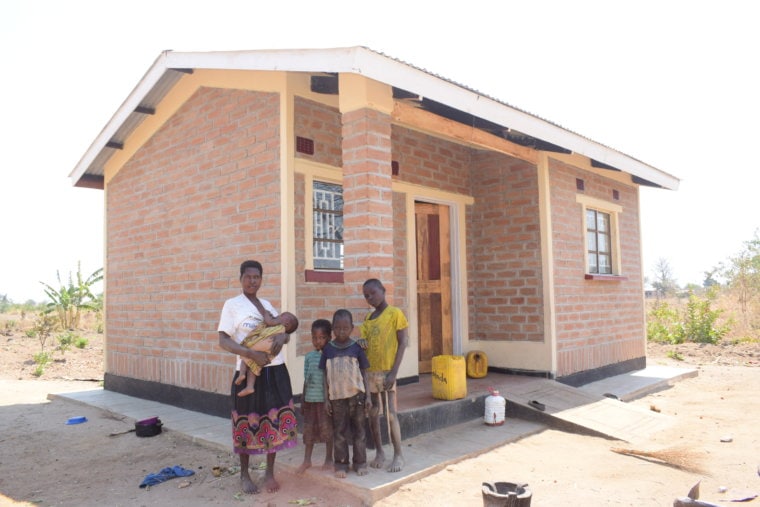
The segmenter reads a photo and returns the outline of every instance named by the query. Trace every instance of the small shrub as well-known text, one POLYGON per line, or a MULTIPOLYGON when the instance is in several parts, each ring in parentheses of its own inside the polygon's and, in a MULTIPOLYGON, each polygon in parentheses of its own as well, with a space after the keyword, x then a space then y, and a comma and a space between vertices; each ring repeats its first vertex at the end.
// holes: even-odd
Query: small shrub
POLYGON ((47 364, 51 361, 51 357, 49 353, 45 352, 39 352, 33 356, 33 359, 36 364, 41 366, 45 366, 47 364))
POLYGON ((663 301, 658 301, 652 306, 647 315, 647 339, 659 343, 679 344, 685 341, 699 343, 718 343, 731 329, 733 323, 730 319, 723 323, 718 322, 724 310, 711 308, 711 306, 715 298, 716 290, 708 290, 705 297, 701 297, 691 294, 682 312, 663 301))
POLYGON ((674 349, 669 351, 668 351, 666 355, 670 358, 679 361, 683 361, 683 356, 678 352, 674 349))
POLYGON ((682 343, 682 339, 683 335, 678 310, 672 307, 663 301, 657 301, 652 308, 647 316, 647 336, 648 340, 659 343, 668 343, 675 344, 682 343))
POLYGON ((68 350, 79 340, 82 338, 79 335, 75 334, 70 331, 67 331, 62 334, 58 335, 57 339, 59 344, 58 349, 64 354, 68 350))
POLYGON ((717 323, 719 317, 722 313, 722 309, 711 309, 711 297, 701 298, 693 294, 689 298, 686 308, 686 313, 684 317, 683 330, 685 340, 692 342, 716 344, 731 328, 730 322, 722 325, 717 323))
POLYGON ((43 353, 47 340, 58 325, 58 319, 54 314, 43 312, 39 313, 32 329, 35 331, 35 335, 39 340, 41 347, 41 351, 43 353))
POLYGON ((81 337, 77 337, 77 338, 74 343, 75 347, 79 349, 83 349, 87 346, 89 342, 87 338, 81 337))
POLYGON ((36 329, 32 328, 25 330, 25 336, 29 338, 34 338, 37 336, 37 332, 36 329))

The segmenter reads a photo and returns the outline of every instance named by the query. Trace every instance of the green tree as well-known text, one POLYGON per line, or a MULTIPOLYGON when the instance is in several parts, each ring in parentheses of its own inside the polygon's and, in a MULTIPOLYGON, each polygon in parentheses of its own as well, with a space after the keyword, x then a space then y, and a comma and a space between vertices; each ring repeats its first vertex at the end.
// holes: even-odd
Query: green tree
POLYGON ((715 278, 715 276, 721 268, 714 267, 708 271, 704 271, 705 278, 704 279, 702 285, 705 288, 709 288, 715 286, 719 286, 719 282, 715 278))
POLYGON ((47 305, 48 311, 57 313, 62 329, 74 329, 79 326, 81 311, 86 310, 98 311, 102 303, 92 292, 92 286, 103 279, 102 268, 95 271, 85 279, 82 275, 79 263, 75 283, 70 272, 67 285, 62 283, 59 271, 56 276, 61 289, 57 290, 44 282, 40 282, 45 288, 45 292, 51 301, 47 305))

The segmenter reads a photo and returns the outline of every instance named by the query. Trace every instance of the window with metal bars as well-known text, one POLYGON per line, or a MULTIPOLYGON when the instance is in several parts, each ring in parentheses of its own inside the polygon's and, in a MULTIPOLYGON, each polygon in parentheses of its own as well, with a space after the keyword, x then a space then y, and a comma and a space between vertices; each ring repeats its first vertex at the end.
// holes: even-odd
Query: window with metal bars
POLYGON ((597 274, 612 274, 613 270, 612 263, 612 254, 611 247, 612 243, 610 223, 610 214, 593 209, 586 208, 586 229, 587 245, 588 273, 597 274))
POLYGON ((343 256, 344 252, 343 237, 343 203, 342 186, 314 180, 313 185, 313 261, 314 269, 343 269, 343 256))

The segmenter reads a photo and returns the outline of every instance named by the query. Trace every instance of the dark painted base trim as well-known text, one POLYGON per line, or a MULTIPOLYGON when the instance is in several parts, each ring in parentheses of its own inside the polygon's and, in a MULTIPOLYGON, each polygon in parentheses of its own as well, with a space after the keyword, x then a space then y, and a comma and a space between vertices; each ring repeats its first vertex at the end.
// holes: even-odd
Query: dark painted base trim
MULTIPOLYGON (((134 397, 162 403, 210 415, 227 418, 231 416, 231 402, 229 394, 212 393, 200 390, 181 387, 106 373, 104 377, 104 389, 134 397)), ((397 385, 405 385, 419 382, 419 375, 397 379, 397 385)), ((300 405, 301 395, 294 395, 294 402, 300 405)), ((300 418, 300 408, 297 414, 300 418)))
POLYGON ((106 373, 104 377, 104 389, 139 398, 158 402, 214 416, 229 418, 231 413, 231 402, 229 394, 212 393, 195 389, 164 384, 158 382, 142 380, 128 377, 124 377, 106 373))
POLYGON ((406 378, 397 379, 397 386, 400 386, 407 385, 415 383, 419 383, 420 379, 419 375, 414 375, 416 376, 404 377, 406 378))
POLYGON ((606 378, 646 368, 646 357, 644 356, 594 369, 585 371, 562 377, 555 379, 559 382, 573 387, 577 387, 606 378))
POLYGON ((489 366, 487 371, 503 374, 537 377, 545 378, 549 379, 553 379, 553 375, 551 372, 534 370, 526 370, 510 368, 495 367, 489 366))

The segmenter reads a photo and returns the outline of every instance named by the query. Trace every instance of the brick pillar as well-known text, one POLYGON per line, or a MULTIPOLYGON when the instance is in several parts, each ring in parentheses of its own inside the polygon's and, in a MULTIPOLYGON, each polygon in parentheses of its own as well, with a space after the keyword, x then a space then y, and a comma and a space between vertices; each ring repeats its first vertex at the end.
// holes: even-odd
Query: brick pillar
POLYGON ((346 307, 354 313, 355 320, 363 319, 368 307, 362 295, 362 283, 369 278, 379 278, 386 287, 388 296, 391 301, 393 292, 393 217, 391 179, 391 124, 389 115, 371 108, 359 108, 343 114, 342 136, 344 216, 344 278, 346 290, 346 307))

